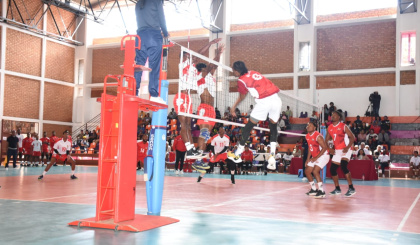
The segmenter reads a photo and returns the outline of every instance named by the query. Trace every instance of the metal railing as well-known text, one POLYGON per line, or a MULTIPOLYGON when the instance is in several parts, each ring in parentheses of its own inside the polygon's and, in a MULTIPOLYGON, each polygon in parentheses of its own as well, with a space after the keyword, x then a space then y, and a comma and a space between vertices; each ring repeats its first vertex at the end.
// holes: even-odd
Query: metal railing
POLYGON ((72 134, 72 138, 75 139, 81 132, 82 129, 85 133, 87 131, 85 130, 91 131, 96 129, 100 124, 101 114, 99 114, 84 124, 80 127, 75 130, 73 130, 72 134))

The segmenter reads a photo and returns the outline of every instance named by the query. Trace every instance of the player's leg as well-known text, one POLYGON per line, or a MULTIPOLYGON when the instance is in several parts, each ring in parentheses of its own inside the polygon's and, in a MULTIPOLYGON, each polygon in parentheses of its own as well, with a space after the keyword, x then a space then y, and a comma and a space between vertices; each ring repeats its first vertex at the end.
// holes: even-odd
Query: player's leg
POLYGON ((24 161, 22 151, 23 153, 23 149, 22 148, 18 148, 18 152, 19 160, 21 166, 24 166, 24 161))
POLYGON ((181 161, 180 156, 180 151, 176 150, 176 156, 174 170, 176 175, 180 174, 179 173, 178 169, 179 170, 180 159, 181 161))
POLYGON ((151 97, 159 97, 159 80, 160 70, 162 51, 163 38, 161 34, 160 30, 154 30, 150 29, 146 31, 149 32, 151 42, 147 44, 147 52, 149 59, 149 67, 153 70, 149 74, 149 93, 151 97))
POLYGON ((199 125, 200 129, 200 134, 198 140, 198 148, 204 151, 206 148, 206 144, 207 142, 210 138, 210 133, 213 128, 213 126, 209 124, 201 124, 199 125))
POLYGON ((179 172, 182 176, 183 174, 183 169, 184 163, 186 152, 180 152, 180 159, 179 172))
POLYGON ((69 177, 72 179, 77 179, 77 177, 75 175, 75 171, 76 163, 74 159, 70 156, 68 157, 67 158, 67 162, 71 164, 72 175, 69 177))
POLYGON ((308 176, 308 181, 311 189, 305 195, 314 196, 316 195, 318 190, 317 189, 314 181, 312 177, 312 172, 314 168, 314 162, 308 162, 308 164, 305 170, 306 176, 308 176))
POLYGON ((329 160, 330 160, 329 155, 322 155, 315 163, 315 164, 314 168, 312 172, 317 182, 318 187, 318 191, 315 197, 316 198, 324 198, 325 196, 325 192, 323 186, 322 178, 320 174, 321 169, 322 169, 328 164, 329 160))
MULTIPOLYGON (((254 126, 256 126, 259 120, 253 117, 251 112, 251 114, 250 118, 248 122, 242 130, 242 135, 241 135, 238 147, 235 153, 229 152, 228 154, 228 158, 236 163, 238 163, 242 161, 240 157, 240 156, 244 150, 245 144, 249 137, 252 130, 254 126)), ((253 113, 255 110, 254 108, 253 113)))
POLYGON ((43 179, 45 175, 46 175, 49 170, 56 162, 57 161, 56 156, 52 156, 51 160, 46 167, 43 173, 43 174, 38 177, 39 180, 43 179))
POLYGON ((340 164, 342 172, 344 173, 349 186, 349 189, 344 196, 349 197, 353 195, 357 193, 356 192, 352 182, 351 172, 348 169, 348 165, 350 157, 351 159, 352 152, 350 149, 348 152, 344 154, 340 164))
POLYGON ((275 153, 276 153, 277 143, 278 134, 277 127, 277 123, 281 113, 282 102, 280 98, 277 94, 268 97, 264 103, 269 107, 268 115, 269 119, 270 139, 270 155, 268 159, 268 163, 267 168, 271 170, 275 170, 276 168, 275 153))
MULTIPOLYGON (((141 39, 141 48, 140 50, 136 49, 136 54, 135 58, 136 64, 141 65, 145 65, 146 61, 148 56, 146 50, 147 50, 146 43, 146 39, 143 40, 144 37, 143 32, 138 31, 137 34, 141 39)), ((134 76, 136 80, 136 95, 137 97, 138 93, 140 86, 142 74, 142 71, 138 71, 134 73, 134 76)), ((136 46, 138 46, 138 41, 139 41, 136 37, 136 46)))
POLYGON ((231 179, 231 183, 234 184, 235 184, 235 179, 234 175, 236 167, 236 163, 233 161, 229 159, 226 159, 226 162, 229 173, 230 171, 231 179))

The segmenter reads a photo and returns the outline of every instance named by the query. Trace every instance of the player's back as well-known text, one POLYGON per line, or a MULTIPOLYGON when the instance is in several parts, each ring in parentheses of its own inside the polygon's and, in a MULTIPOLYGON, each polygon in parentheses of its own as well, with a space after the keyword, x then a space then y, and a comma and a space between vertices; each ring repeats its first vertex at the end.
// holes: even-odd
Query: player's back
POLYGON ((281 90, 268 79, 259 73, 255 71, 247 71, 249 72, 239 77, 238 82, 238 88, 240 93, 244 94, 244 88, 248 90, 252 96, 258 99, 261 99, 272 95, 277 93, 281 90))

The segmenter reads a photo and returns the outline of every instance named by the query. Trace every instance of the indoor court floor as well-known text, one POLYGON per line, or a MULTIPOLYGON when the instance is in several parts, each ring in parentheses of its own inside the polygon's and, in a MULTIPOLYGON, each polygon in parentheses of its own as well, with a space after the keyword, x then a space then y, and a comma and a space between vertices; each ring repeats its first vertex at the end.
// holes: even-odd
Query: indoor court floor
MULTIPOLYGON (((155 229, 137 233, 101 229, 79 228, 66 225, 72 221, 95 216, 97 167, 77 167, 76 173, 78 180, 70 180, 70 167, 57 166, 52 168, 42 181, 36 180, 44 168, 38 167, 0 169, 0 207, 1 217, 0 244, 171 244, 353 244, 420 244, 420 180, 390 179, 380 179, 376 181, 353 181, 358 194, 349 198, 342 196, 328 196, 324 199, 315 199, 304 195, 310 186, 295 175, 279 174, 236 176, 236 185, 231 184, 229 175, 206 175, 200 184, 196 182, 198 173, 187 173, 182 176, 175 176, 173 172, 166 172, 162 211, 161 215, 181 220, 179 222, 155 229)), ((146 214, 145 182, 137 181, 136 214, 146 214)), ((348 187, 345 180, 340 180, 342 191, 346 192, 348 187)), ((333 187, 332 180, 327 179, 326 190, 331 191, 333 187)))

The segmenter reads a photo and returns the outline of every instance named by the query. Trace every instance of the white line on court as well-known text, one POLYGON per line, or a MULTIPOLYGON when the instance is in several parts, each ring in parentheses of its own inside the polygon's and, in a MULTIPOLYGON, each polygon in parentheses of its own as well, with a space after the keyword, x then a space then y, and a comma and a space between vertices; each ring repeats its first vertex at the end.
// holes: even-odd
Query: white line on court
POLYGON ((405 224, 412 211, 414 208, 420 197, 420 192, 417 197, 413 202, 412 204, 408 210, 406 214, 399 225, 397 229, 397 231, 401 231, 405 224))

